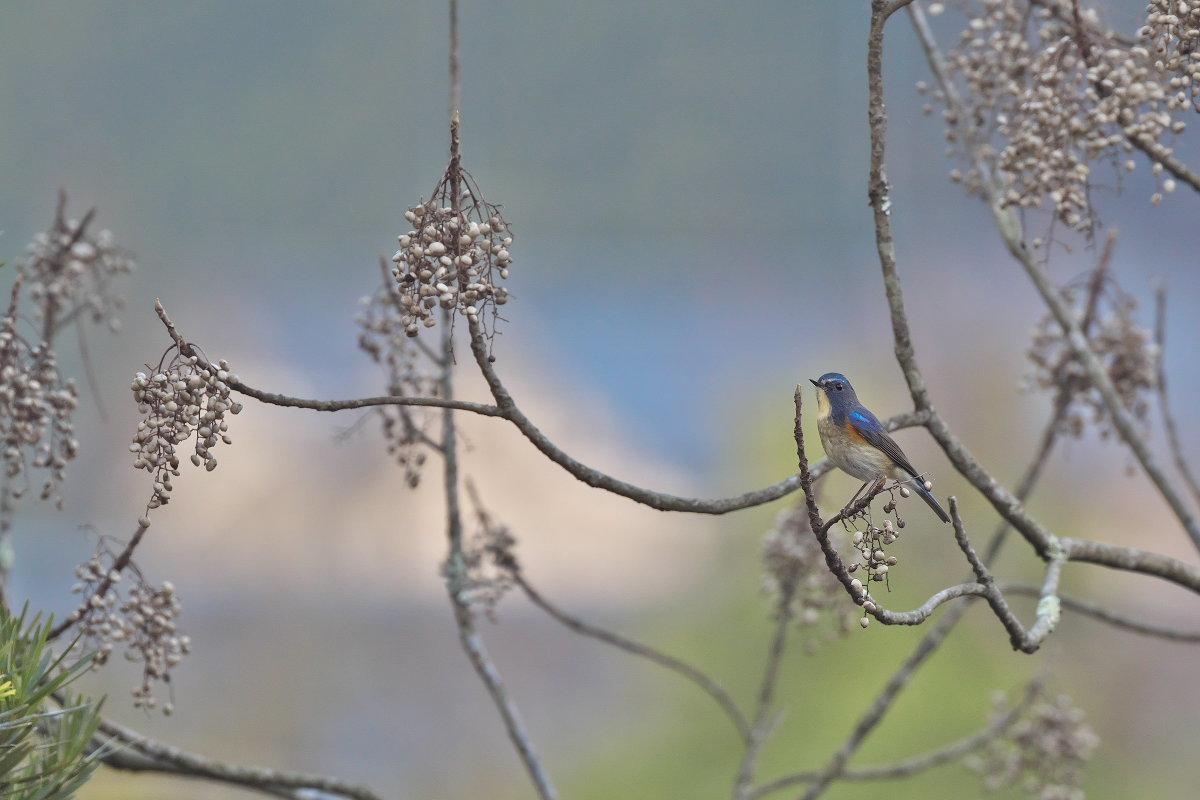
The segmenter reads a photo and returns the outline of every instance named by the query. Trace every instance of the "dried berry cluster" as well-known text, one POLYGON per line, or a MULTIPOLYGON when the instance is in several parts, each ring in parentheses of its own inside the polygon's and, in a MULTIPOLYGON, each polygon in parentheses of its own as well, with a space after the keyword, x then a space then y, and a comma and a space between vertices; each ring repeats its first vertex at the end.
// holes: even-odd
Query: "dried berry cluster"
MULTIPOLYGON (((965 762, 968 767, 982 775, 985 789, 992 792, 1019 785, 1026 792, 1026 796, 1040 800, 1084 800, 1083 770, 1099 743, 1098 736, 1085 721, 1082 711, 1074 707, 1065 695, 1039 700, 1004 736, 990 742, 981 754, 969 757, 965 762)), ((1003 698, 997 700, 998 715, 1003 713, 1003 698)))
POLYGON ((507 526, 495 522, 478 504, 476 499, 478 527, 468 546, 464 548, 462 570, 458 578, 460 586, 458 596, 476 613, 482 613, 494 621, 495 610, 503 596, 514 584, 514 579, 519 567, 514 551, 516 541, 507 526))
POLYGON ((1191 105, 1196 111, 1200 111, 1200 4, 1194 0, 1150 0, 1147 7, 1147 21, 1138 34, 1150 46, 1155 62, 1155 68, 1166 78, 1168 87, 1175 92, 1168 100, 1169 108, 1183 108, 1191 105))
MULTIPOLYGON (((1137 420, 1145 422, 1149 411, 1150 395, 1156 388, 1159 350, 1151 332, 1137 322, 1135 313, 1139 303, 1109 278, 1100 299, 1100 305, 1091 316, 1084 310, 1077 311, 1077 317, 1088 324, 1084 332, 1092 350, 1102 363, 1124 406, 1137 420)), ((1088 413, 1104 439, 1113 433, 1111 417, 1105 404, 1055 318, 1048 313, 1035 327, 1028 355, 1035 370, 1026 380, 1029 387, 1063 393, 1070 401, 1061 423, 1063 431, 1076 437, 1081 436, 1086 426, 1088 413)), ((1093 276, 1089 274, 1063 288, 1062 292, 1068 303, 1081 307, 1093 276)))
POLYGON ((200 364, 196 355, 185 357, 176 352, 169 364, 153 374, 137 373, 131 387, 143 418, 139 423, 129 451, 135 454, 134 468, 148 470, 154 477, 153 494, 148 507, 155 508, 168 502, 173 477, 180 475, 176 447, 195 435, 196 439, 191 461, 196 466, 203 464, 208 472, 216 467, 217 461, 210 451, 220 442, 231 445, 226 414, 238 414, 242 405, 231 399, 230 381, 237 382, 237 376, 229 371, 229 364, 223 359, 216 368, 200 364))
MULTIPOLYGON (((862 578, 853 578, 850 583, 857 603, 862 606, 864 613, 858 622, 864 629, 870 624, 870 616, 877 608, 866 584, 873 582, 883 583, 890 589, 891 568, 896 567, 899 558, 886 550, 899 539, 906 523, 899 513, 896 495, 906 499, 911 496, 911 489, 900 482, 894 482, 881 489, 890 496, 882 507, 883 515, 891 515, 892 519, 885 518, 880 525, 876 525, 870 506, 842 520, 843 526, 851 536, 851 544, 859 557, 855 560, 850 560, 846 567, 849 573, 854 574, 862 570, 862 578)), ((932 489, 932 484, 926 480, 925 489, 932 489)))
POLYGON ((788 615, 803 629, 810 633, 805 639, 804 648, 811 653, 823 639, 827 640, 846 633, 850 628, 853 616, 840 612, 844 596, 842 586, 827 566, 823 552, 808 526, 807 508, 802 504, 781 512, 774 527, 767 532, 762 545, 762 556, 764 569, 763 588, 776 599, 778 612, 788 615))
POLYGON ((61 198, 54 224, 48 232, 38 235, 27 248, 26 255, 18 266, 36 308, 36 316, 45 323, 47 334, 82 315, 88 315, 94 323, 104 322, 114 331, 121 326, 116 314, 122 305, 121 299, 111 293, 109 284, 114 277, 134 271, 134 262, 124 250, 116 246, 112 233, 106 229, 93 236, 88 231, 91 213, 81 221, 64 219, 65 198, 61 198))
MULTIPOLYGON (((1164 137, 1182 132, 1187 123, 1171 116, 1181 106, 1164 73, 1166 63, 1141 44, 1124 42, 1112 32, 1101 28, 1094 9, 1077 10, 1065 0, 984 0, 968 7, 969 23, 958 46, 947 55, 948 68, 963 82, 965 109, 946 108, 949 142, 975 153, 966 176, 955 169, 951 178, 965 182, 969 191, 978 192, 985 180, 999 182, 1003 204, 1025 208, 1051 207, 1058 220, 1077 231, 1088 232, 1095 227, 1090 197, 1092 164, 1097 161, 1123 162, 1127 170, 1137 165, 1126 157, 1136 146, 1164 158, 1171 153, 1164 137), (977 161, 986 165, 982 175, 977 161)), ((1174 27, 1164 34, 1179 49, 1187 50, 1174 27)), ((1173 180, 1160 181, 1162 192, 1174 190, 1173 180)), ((937 90, 934 97, 945 103, 944 92, 937 90)), ((1156 161, 1155 175, 1163 169, 1156 161)), ((1161 202, 1161 192, 1151 200, 1161 202)))
POLYGON ((61 506, 58 488, 64 478, 65 466, 77 455, 78 443, 74 436, 72 414, 78 403, 74 380, 64 380, 58 372, 55 355, 45 341, 32 347, 18 335, 15 302, 0 324, 0 458, 3 464, 3 496, 0 500, 0 533, 9 527, 13 500, 22 497, 30 486, 29 473, 32 469, 45 470, 46 476, 39 493, 42 499, 55 498, 61 506))
MULTIPOLYGON (((76 570, 78 580, 71 592, 87 597, 82 607, 72 615, 72 621, 79 622, 82 634, 96 650, 92 665, 96 670, 106 664, 115 648, 122 646, 127 660, 141 663, 143 668, 142 683, 132 690, 135 707, 156 708, 159 702, 152 692, 155 682, 169 684, 171 671, 190 650, 190 638, 178 631, 176 621, 181 612, 181 604, 170 581, 156 587, 148 584, 131 563, 125 569, 134 576, 135 584, 125 597, 121 597, 117 587, 123 574, 113 568, 114 555, 103 545, 100 551, 76 570)), ((164 713, 170 714, 173 709, 170 702, 163 705, 164 713)))
MULTIPOLYGON (((887 582, 890 568, 898 564, 898 557, 887 554, 885 548, 894 543, 900 536, 900 531, 895 529, 891 520, 884 520, 880 528, 870 523, 865 530, 856 530, 852 535, 852 544, 861 559, 848 564, 848 572, 855 573, 862 567, 869 581, 887 582)), ((895 503, 889 503, 893 508, 895 503)), ((885 506, 886 513, 889 506, 885 506)))
POLYGON ((416 337, 421 328, 435 325, 437 307, 453 313, 462 313, 482 323, 488 332, 493 331, 498 306, 508 303, 509 291, 496 283, 508 277, 511 258, 512 237, 498 207, 484 201, 469 174, 452 165, 433 192, 432 199, 409 209, 404 215, 413 228, 398 237, 400 248, 392 258, 396 265, 392 273, 399 286, 404 313, 401 322, 407 336, 416 337), (461 186, 456 203, 453 195, 455 186, 461 186))
POLYGON ((38 235, 28 246, 12 288, 10 303, 0 322, 0 534, 9 529, 16 502, 32 488, 31 470, 45 470, 45 479, 37 491, 43 500, 53 499, 61 505, 58 489, 64 478, 65 465, 77 455, 78 443, 74 436, 72 414, 78 403, 74 381, 60 376, 54 349, 55 338, 68 326, 86 315, 115 329, 120 325, 115 313, 121 301, 110 294, 108 283, 114 276, 133 271, 133 262, 115 245, 111 232, 104 230, 93 236, 88 229, 93 215, 89 213, 82 221, 65 218, 65 196, 61 198, 51 230, 38 235), (18 323, 28 318, 41 322, 33 336, 18 323))
MULTIPOLYGON (((389 395, 439 397, 441 384, 426 372, 436 364, 432 353, 422 349, 406 332, 406 312, 400 300, 401 295, 395 283, 389 281, 372 296, 361 299, 363 309, 357 320, 360 327, 359 346, 387 373, 387 391, 389 395)), ((414 488, 418 485, 427 455, 425 451, 428 440, 424 430, 431 417, 427 409, 401 406, 383 406, 377 412, 383 420, 384 436, 388 443, 388 450, 404 470, 406 482, 414 488)))

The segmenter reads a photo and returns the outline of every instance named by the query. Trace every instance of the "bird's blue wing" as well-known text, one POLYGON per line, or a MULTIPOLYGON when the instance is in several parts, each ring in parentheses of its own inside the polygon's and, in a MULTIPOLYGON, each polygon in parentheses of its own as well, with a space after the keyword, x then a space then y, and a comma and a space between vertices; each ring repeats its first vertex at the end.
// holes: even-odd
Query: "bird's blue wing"
POLYGON ((894 463, 910 475, 916 477, 917 473, 900 447, 887 432, 881 422, 869 411, 863 408, 850 412, 847 416, 847 426, 851 435, 856 435, 867 443, 881 451, 894 463))

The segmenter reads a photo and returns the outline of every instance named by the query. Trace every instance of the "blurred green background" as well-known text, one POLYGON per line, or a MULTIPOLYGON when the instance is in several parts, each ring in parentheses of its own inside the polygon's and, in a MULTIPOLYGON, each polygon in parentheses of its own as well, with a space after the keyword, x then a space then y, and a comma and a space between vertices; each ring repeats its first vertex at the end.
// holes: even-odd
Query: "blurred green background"
MULTIPOLYGON (((682 494, 719 497, 772 483, 795 471, 791 391, 803 379, 842 370, 881 417, 909 408, 894 358, 866 200, 865 2, 461 3, 464 163, 515 228, 513 295, 496 353, 517 400, 549 435, 583 461, 637 483, 682 494)), ((86 395, 64 513, 27 505, 17 521, 14 598, 66 613, 74 565, 90 556, 97 535, 128 536, 150 490, 144 475, 125 468, 136 412, 127 391, 131 375, 168 345, 151 305, 160 297, 184 333, 256 386, 313 398, 379 394, 383 382, 355 345, 358 299, 378 285, 378 255, 392 252, 405 208, 429 195, 446 162, 446 4, 260 2, 8 2, 0 12, 0 261, 17 261, 27 240, 49 225, 60 186, 79 216, 90 206, 137 258, 121 334, 89 339, 99 396, 86 395)), ((359 419, 249 406, 214 474, 185 474, 137 557, 148 577, 177 585, 196 652, 175 673, 173 718, 136 713, 123 698, 137 676, 117 663, 89 680, 115 718, 182 746, 219 757, 362 780, 390 797, 530 797, 526 780, 485 695, 461 653, 437 572, 444 553, 435 474, 407 493, 371 422, 339 440, 359 419)), ((586 490, 496 421, 469 420, 467 467, 495 515, 513 525, 532 581, 565 607, 706 667, 745 704, 753 698, 770 633, 770 599, 760 591, 759 543, 785 503, 716 520, 662 514, 586 490)), ((1003 484, 1014 486, 1048 416, 1048 398, 1019 392, 1029 329, 1042 315, 1033 289, 1006 256, 983 208, 949 183, 939 119, 922 115, 914 83, 928 77, 906 19, 896 18, 888 38, 889 161, 898 251, 918 353, 940 411, 1003 484)), ((908 689, 855 763, 884 763, 956 739, 985 723, 994 690, 1012 690, 1049 663, 1055 689, 1070 693, 1103 739, 1087 782, 1090 798, 1187 797, 1196 780, 1195 649, 1131 636, 1070 616, 1039 655, 1015 656, 997 622, 978 607, 908 689)), ((483 630, 564 798, 727 798, 740 753, 733 730, 690 684, 565 631, 514 596, 483 630)), ((788 710, 760 765, 763 778, 823 765, 924 631, 875 626, 786 660, 779 704, 788 710)), ((1114 267, 1125 288, 1147 301, 1157 279, 1170 287, 1167 362, 1177 409, 1196 393, 1197 200, 1182 191, 1153 209, 1148 169, 1118 179, 1097 168, 1096 203, 1121 232, 1114 267)), ((1127 452, 1090 437, 1061 448, 1031 509, 1056 531, 1196 558, 1143 479, 1126 477, 1127 452)), ((909 608, 965 572, 947 531, 917 506, 887 603, 909 608)), ((1200 628, 1193 598, 1150 581, 1073 565, 1067 589, 1153 620, 1200 628)), ((890 786, 837 785, 828 797, 975 797, 979 779, 954 764, 890 786)), ((228 787, 103 773, 84 792, 86 799, 241 797, 228 787)), ((923 433, 897 435, 943 496, 958 494, 978 543, 995 522, 923 433)), ((1055 252, 1051 269, 1064 281, 1094 264, 1094 254, 1076 245, 1055 252)), ((1035 579, 1038 565, 1014 543, 1000 568, 1004 577, 1035 579)), ((1106 18, 1134 32, 1141 3, 1119 2, 1106 18)), ((954 42, 963 20, 952 11, 937 21, 944 46, 954 42)), ((1184 415, 1184 446, 1200 453, 1200 433, 1184 415)), ((853 482, 835 475, 825 497, 849 496, 853 482)), ((78 350, 63 346, 66 371, 82 374, 78 350)), ((466 394, 486 396, 464 376, 466 394)))

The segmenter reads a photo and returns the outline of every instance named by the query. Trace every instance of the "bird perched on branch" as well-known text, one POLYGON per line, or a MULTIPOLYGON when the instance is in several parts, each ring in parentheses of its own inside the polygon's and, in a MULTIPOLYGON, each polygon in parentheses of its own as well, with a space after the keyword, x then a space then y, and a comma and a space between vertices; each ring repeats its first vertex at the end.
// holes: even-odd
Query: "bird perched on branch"
POLYGON ((817 387, 818 409, 818 431, 827 456, 839 468, 854 477, 865 482, 855 497, 869 484, 893 478, 902 483, 906 482, 933 510, 944 523, 951 519, 926 487, 924 480, 875 415, 861 404, 850 382, 841 373, 827 373, 816 380, 809 379, 817 387))

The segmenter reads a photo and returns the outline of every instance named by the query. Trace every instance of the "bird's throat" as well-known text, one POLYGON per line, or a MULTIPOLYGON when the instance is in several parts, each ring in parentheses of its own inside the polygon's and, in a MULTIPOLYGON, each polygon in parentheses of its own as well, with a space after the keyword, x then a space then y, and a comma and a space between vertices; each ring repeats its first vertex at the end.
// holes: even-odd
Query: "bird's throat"
POLYGON ((818 416, 818 420, 826 419, 830 415, 831 409, 831 404, 825 391, 819 388, 817 392, 818 416))

